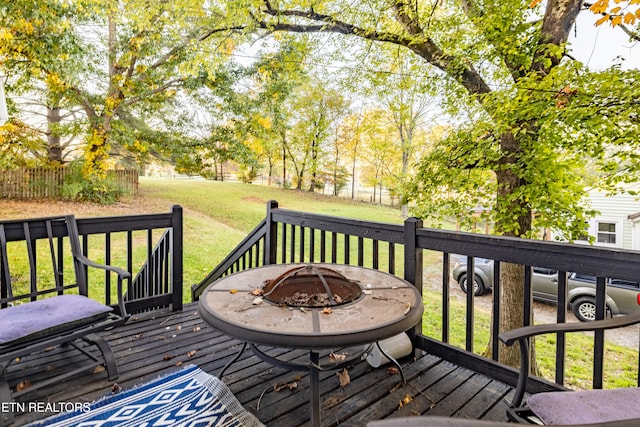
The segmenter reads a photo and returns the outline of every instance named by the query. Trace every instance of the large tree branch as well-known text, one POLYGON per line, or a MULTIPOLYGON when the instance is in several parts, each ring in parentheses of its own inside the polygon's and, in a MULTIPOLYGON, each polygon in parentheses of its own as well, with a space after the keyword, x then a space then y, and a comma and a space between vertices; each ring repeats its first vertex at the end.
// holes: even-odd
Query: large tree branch
POLYGON ((553 54, 545 47, 548 45, 563 46, 567 40, 576 18, 580 11, 582 6, 583 0, 549 0, 546 10, 542 26, 537 50, 534 57, 532 65, 532 70, 542 75, 546 75, 554 67, 560 63, 562 55, 553 54))
POLYGON ((126 106, 134 104, 149 96, 154 95, 160 93, 165 90, 172 87, 176 87, 180 85, 184 82, 184 78, 179 78, 170 80, 155 88, 153 90, 147 91, 140 95, 131 97, 124 100, 119 106, 126 106))
POLYGON ((431 38, 425 36, 416 17, 410 16, 411 6, 402 0, 397 1, 392 4, 397 20, 403 27, 408 35, 363 28, 340 20, 332 16, 318 13, 311 8, 307 10, 289 9, 275 9, 268 0, 264 0, 264 13, 275 18, 288 17, 303 18, 313 23, 303 24, 283 22, 279 19, 271 22, 254 16, 259 27, 273 31, 285 31, 303 33, 319 32, 334 33, 357 36, 368 40, 395 44, 408 48, 433 66, 458 79, 463 86, 472 94, 485 94, 491 91, 477 71, 469 64, 455 57, 445 54, 431 38))

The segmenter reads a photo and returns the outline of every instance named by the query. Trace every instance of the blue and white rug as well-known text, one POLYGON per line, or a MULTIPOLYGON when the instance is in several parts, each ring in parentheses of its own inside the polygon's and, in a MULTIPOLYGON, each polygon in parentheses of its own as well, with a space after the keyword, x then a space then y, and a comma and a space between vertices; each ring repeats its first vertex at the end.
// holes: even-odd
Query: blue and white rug
POLYGON ((255 416, 246 410, 222 381, 193 365, 189 365, 176 372, 156 379, 148 383, 104 397, 77 411, 58 414, 32 424, 34 426, 77 427, 150 427, 154 426, 189 427, 215 426, 220 427, 264 427, 255 416))

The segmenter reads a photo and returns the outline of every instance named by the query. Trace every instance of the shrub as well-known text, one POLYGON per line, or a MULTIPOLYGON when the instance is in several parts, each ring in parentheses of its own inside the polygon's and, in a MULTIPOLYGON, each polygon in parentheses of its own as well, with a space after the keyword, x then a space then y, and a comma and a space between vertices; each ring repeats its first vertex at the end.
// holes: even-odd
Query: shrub
POLYGON ((105 179, 101 179, 93 177, 90 179, 85 178, 82 173, 82 161, 75 161, 66 166, 69 172, 65 177, 64 183, 60 191, 61 197, 68 200, 93 202, 106 205, 114 203, 122 196, 123 192, 113 177, 108 175, 105 179))

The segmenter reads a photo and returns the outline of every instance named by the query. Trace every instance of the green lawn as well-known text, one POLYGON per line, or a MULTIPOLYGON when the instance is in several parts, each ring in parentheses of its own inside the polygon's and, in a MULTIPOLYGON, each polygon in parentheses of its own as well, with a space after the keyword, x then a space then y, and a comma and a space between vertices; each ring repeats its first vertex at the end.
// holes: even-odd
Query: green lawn
POLYGON ((167 206, 178 204, 184 208, 184 268, 185 300, 190 298, 190 286, 199 282, 224 259, 227 254, 254 228, 265 218, 267 202, 275 199, 281 208, 357 219, 400 224, 403 220, 400 210, 391 207, 374 205, 307 192, 233 182, 210 181, 199 179, 178 179, 141 177, 139 191, 145 199, 159 199, 167 201, 167 206))
POLYGON ((232 182, 211 181, 198 179, 174 179, 141 177, 140 182, 140 191, 151 197, 163 199, 198 212, 238 230, 249 232, 265 217, 267 200, 276 200, 281 208, 366 220, 391 223, 402 223, 403 219, 398 209, 312 193, 251 184, 232 182))

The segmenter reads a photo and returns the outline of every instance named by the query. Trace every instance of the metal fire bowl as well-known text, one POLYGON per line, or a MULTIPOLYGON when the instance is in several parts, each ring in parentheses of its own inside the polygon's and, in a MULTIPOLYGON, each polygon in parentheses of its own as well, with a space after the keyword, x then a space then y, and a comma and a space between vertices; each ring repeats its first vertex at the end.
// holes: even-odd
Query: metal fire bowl
POLYGON ((388 273, 361 267, 333 264, 314 264, 316 266, 330 268, 359 284, 365 295, 349 304, 331 307, 331 313, 326 313, 323 308, 301 308, 280 306, 263 299, 259 305, 251 291, 262 288, 266 282, 297 266, 309 264, 287 264, 271 265, 242 271, 225 277, 209 285, 200 298, 198 308, 200 314, 206 322, 225 334, 246 342, 287 348, 326 349, 370 343, 394 336, 410 329, 420 321, 424 309, 421 297, 417 289, 410 283, 388 273))

